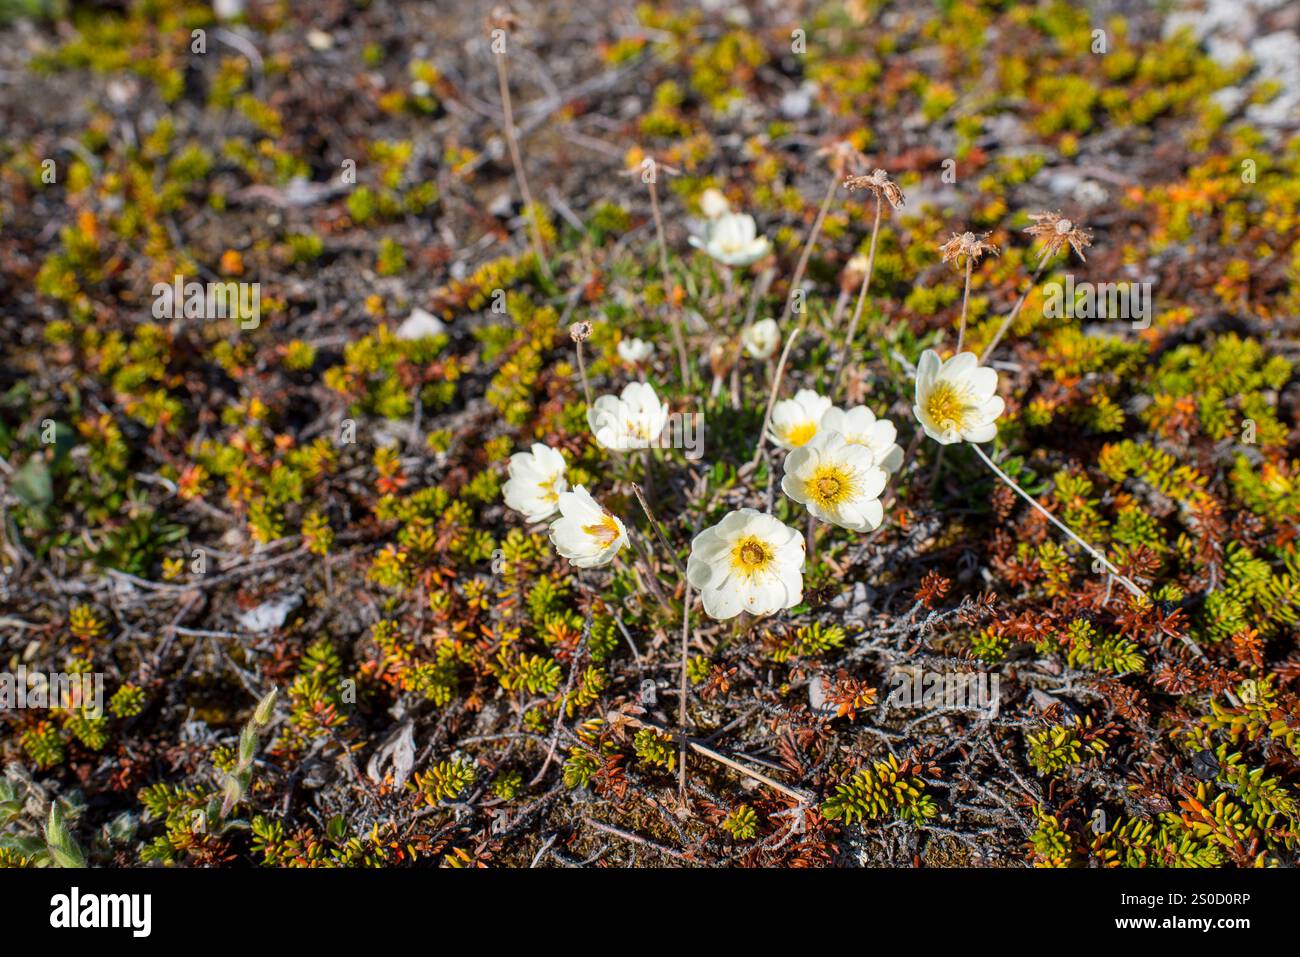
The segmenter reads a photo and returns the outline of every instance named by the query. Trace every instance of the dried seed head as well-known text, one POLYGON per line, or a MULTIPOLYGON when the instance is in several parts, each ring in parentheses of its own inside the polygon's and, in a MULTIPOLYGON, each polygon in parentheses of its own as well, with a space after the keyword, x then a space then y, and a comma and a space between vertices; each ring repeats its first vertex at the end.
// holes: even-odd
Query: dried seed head
POLYGON ((1043 244, 1042 256, 1049 258, 1055 256, 1067 243, 1082 260, 1087 261, 1083 250, 1091 246, 1091 235, 1079 225, 1064 217, 1058 212, 1042 212, 1029 215, 1034 224, 1026 228, 1026 232, 1042 240, 1043 244))
POLYGON ((584 321, 579 321, 571 324, 569 328, 569 333, 571 338, 576 344, 584 341, 590 337, 592 333, 592 326, 590 322, 584 321))
POLYGON ((849 176, 844 183, 845 187, 851 191, 859 189, 867 189, 879 198, 884 197, 895 209, 903 206, 905 202, 905 197, 898 185, 889 179, 885 170, 877 168, 870 175, 860 176, 849 176))
POLYGON ((999 251, 997 246, 985 241, 989 234, 977 235, 969 231, 959 235, 953 234, 949 241, 939 247, 944 263, 956 266, 963 257, 976 264, 984 255, 998 255, 999 251))

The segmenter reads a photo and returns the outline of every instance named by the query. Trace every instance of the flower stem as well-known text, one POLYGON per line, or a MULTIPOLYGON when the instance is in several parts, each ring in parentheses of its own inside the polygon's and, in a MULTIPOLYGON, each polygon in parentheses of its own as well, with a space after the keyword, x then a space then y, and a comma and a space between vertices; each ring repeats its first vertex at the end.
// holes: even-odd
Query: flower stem
POLYGON ((805 318, 791 333, 787 339, 771 383, 771 388, 762 425, 751 464, 756 465, 760 458, 763 450, 776 398, 779 393, 785 366, 794 343, 798 335, 802 332, 807 313, 805 313, 805 318))
POLYGON ((675 552, 669 545, 658 521, 651 509, 640 486, 635 483, 630 483, 636 497, 646 517, 660 544, 676 568, 681 577, 685 582, 686 572, 675 552))
POLYGON ((969 443, 977 454, 999 478, 1053 524, 1104 566, 1120 583, 1136 597, 1147 598, 1146 594, 1134 583, 1122 574, 1101 552, 1085 541, 1052 514, 1024 490, 991 460, 977 443, 969 443))
POLYGON ((955 352, 960 354, 963 345, 965 332, 970 289, 973 263, 972 258, 968 254, 966 258, 965 281, 963 298, 959 326, 959 330, 955 352))
POLYGON ((653 217, 655 223, 660 259, 660 266, 665 298, 665 305, 671 317, 674 342, 678 355, 683 386, 689 388, 691 383, 690 376, 690 365, 679 312, 672 300, 671 277, 662 215, 658 198, 656 179, 652 177, 648 183, 653 217))
POLYGON ((1044 249, 1029 284, 1012 310, 1003 321, 993 338, 983 351, 979 359, 980 364, 984 364, 1018 315, 1022 308, 1029 294, 1036 286, 1039 278, 1048 260, 1048 249, 1044 249))
POLYGON ((688 744, 687 731, 688 671, 688 654, 690 634, 690 619, 691 587, 683 572, 685 591, 683 603, 683 620, 682 629, 678 721, 681 740, 679 759, 679 797, 684 800, 686 792, 687 778, 686 753, 688 744))
POLYGON ((794 272, 781 319, 779 325, 783 328, 792 310, 795 297, 798 293, 805 272, 814 248, 828 214, 829 206, 839 184, 837 177, 833 175, 824 196, 794 272))
POLYGON ((681 737, 679 784, 680 793, 684 799, 686 788, 687 715, 688 677, 689 616, 691 597, 691 587, 685 569, 664 536, 660 524, 652 511, 640 487, 635 483, 630 483, 635 495, 661 546, 672 561, 681 577, 684 589, 679 698, 679 730, 681 737))
POLYGON ((575 340, 578 367, 588 410, 592 408, 593 403, 592 398, 592 394, 586 370, 582 340, 575 340))
POLYGON ((844 372, 864 307, 874 269, 874 261, 883 205, 882 195, 876 194, 876 209, 870 243, 867 266, 860 289, 854 313, 840 355, 835 377, 830 390, 830 399, 835 400, 841 378, 844 372))
POLYGON ((526 178, 522 159, 514 129, 514 121, 504 51, 496 54, 495 58, 504 118, 504 132, 519 187, 531 227, 531 237, 538 266, 549 281, 554 279, 546 258, 534 201, 526 178))

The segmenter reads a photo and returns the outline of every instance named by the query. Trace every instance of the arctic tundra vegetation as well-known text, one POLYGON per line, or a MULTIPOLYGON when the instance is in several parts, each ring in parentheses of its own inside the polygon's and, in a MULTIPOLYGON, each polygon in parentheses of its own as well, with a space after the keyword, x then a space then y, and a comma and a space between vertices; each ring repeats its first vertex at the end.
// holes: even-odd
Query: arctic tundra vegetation
POLYGON ((6 348, 0 362, 0 641, 0 864, 18 866, 1048 866, 1053 867, 1296 866, 1300 820, 1300 383, 1295 374, 1300 287, 1300 151, 1293 15, 1286 4, 1177 2, 1111 16, 1063 0, 718 4, 653 0, 596 17, 562 2, 449 14, 444 3, 133 2, 0 15, 0 271, 6 348))

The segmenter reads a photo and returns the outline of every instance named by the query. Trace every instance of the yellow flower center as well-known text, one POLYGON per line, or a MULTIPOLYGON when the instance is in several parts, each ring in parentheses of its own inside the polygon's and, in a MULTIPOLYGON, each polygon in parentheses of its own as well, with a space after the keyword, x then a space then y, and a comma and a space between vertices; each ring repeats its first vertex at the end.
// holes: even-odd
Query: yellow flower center
POLYGON ((547 480, 538 484, 542 494, 543 499, 550 503, 558 502, 558 493, 555 488, 559 475, 553 475, 547 480))
POLYGON ((793 426, 787 429, 784 435, 785 439, 791 446, 798 447, 804 445, 814 437, 818 429, 817 422, 807 421, 793 426))
POLYGON ((837 506, 850 498, 854 491, 853 475, 838 465, 820 465, 806 485, 809 497, 814 503, 824 508, 837 506))
POLYGON ((607 547, 619 538, 620 533, 617 525, 611 515, 605 513, 599 523, 594 525, 583 526, 583 531, 597 540, 602 547, 607 547))
POLYGON ((754 536, 748 536, 738 541, 733 547, 731 558, 733 568, 748 576, 763 571, 773 562, 774 556, 773 551, 766 543, 754 536))
POLYGON ((936 426, 945 431, 951 429, 959 431, 963 428, 967 415, 967 408, 962 393, 948 381, 938 381, 924 402, 926 412, 936 426))

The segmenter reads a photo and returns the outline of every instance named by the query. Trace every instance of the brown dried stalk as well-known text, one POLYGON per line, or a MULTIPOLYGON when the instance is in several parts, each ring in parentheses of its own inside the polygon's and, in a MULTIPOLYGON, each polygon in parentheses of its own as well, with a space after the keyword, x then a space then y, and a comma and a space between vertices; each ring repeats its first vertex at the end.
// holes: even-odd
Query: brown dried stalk
POLYGON ((830 391, 830 397, 835 400, 862 314, 874 269, 874 261, 883 206, 886 199, 895 210, 905 204, 905 198, 900 188, 888 178, 884 170, 876 168, 870 176, 854 176, 847 179, 844 185, 850 190, 865 189, 873 193, 876 199, 876 207, 866 269, 851 322, 841 351, 837 368, 830 391))
MULTIPOLYGON (((494 56, 503 111, 503 130, 512 161, 516 178, 531 228, 530 234, 534 252, 539 267, 548 280, 554 279, 547 261, 539 224, 537 220, 538 214, 531 191, 526 178, 521 154, 516 136, 506 63, 505 44, 498 50, 494 45, 494 56)), ((510 11, 497 6, 488 17, 487 24, 490 31, 501 30, 508 34, 518 26, 518 20, 510 11)))
POLYGON ((986 241, 988 234, 980 236, 968 231, 960 235, 953 234, 948 242, 941 245, 940 250, 943 262, 955 266, 964 258, 965 262, 965 280, 957 343, 955 351, 961 353, 964 339, 973 265, 986 254, 998 255, 998 247, 986 241))

